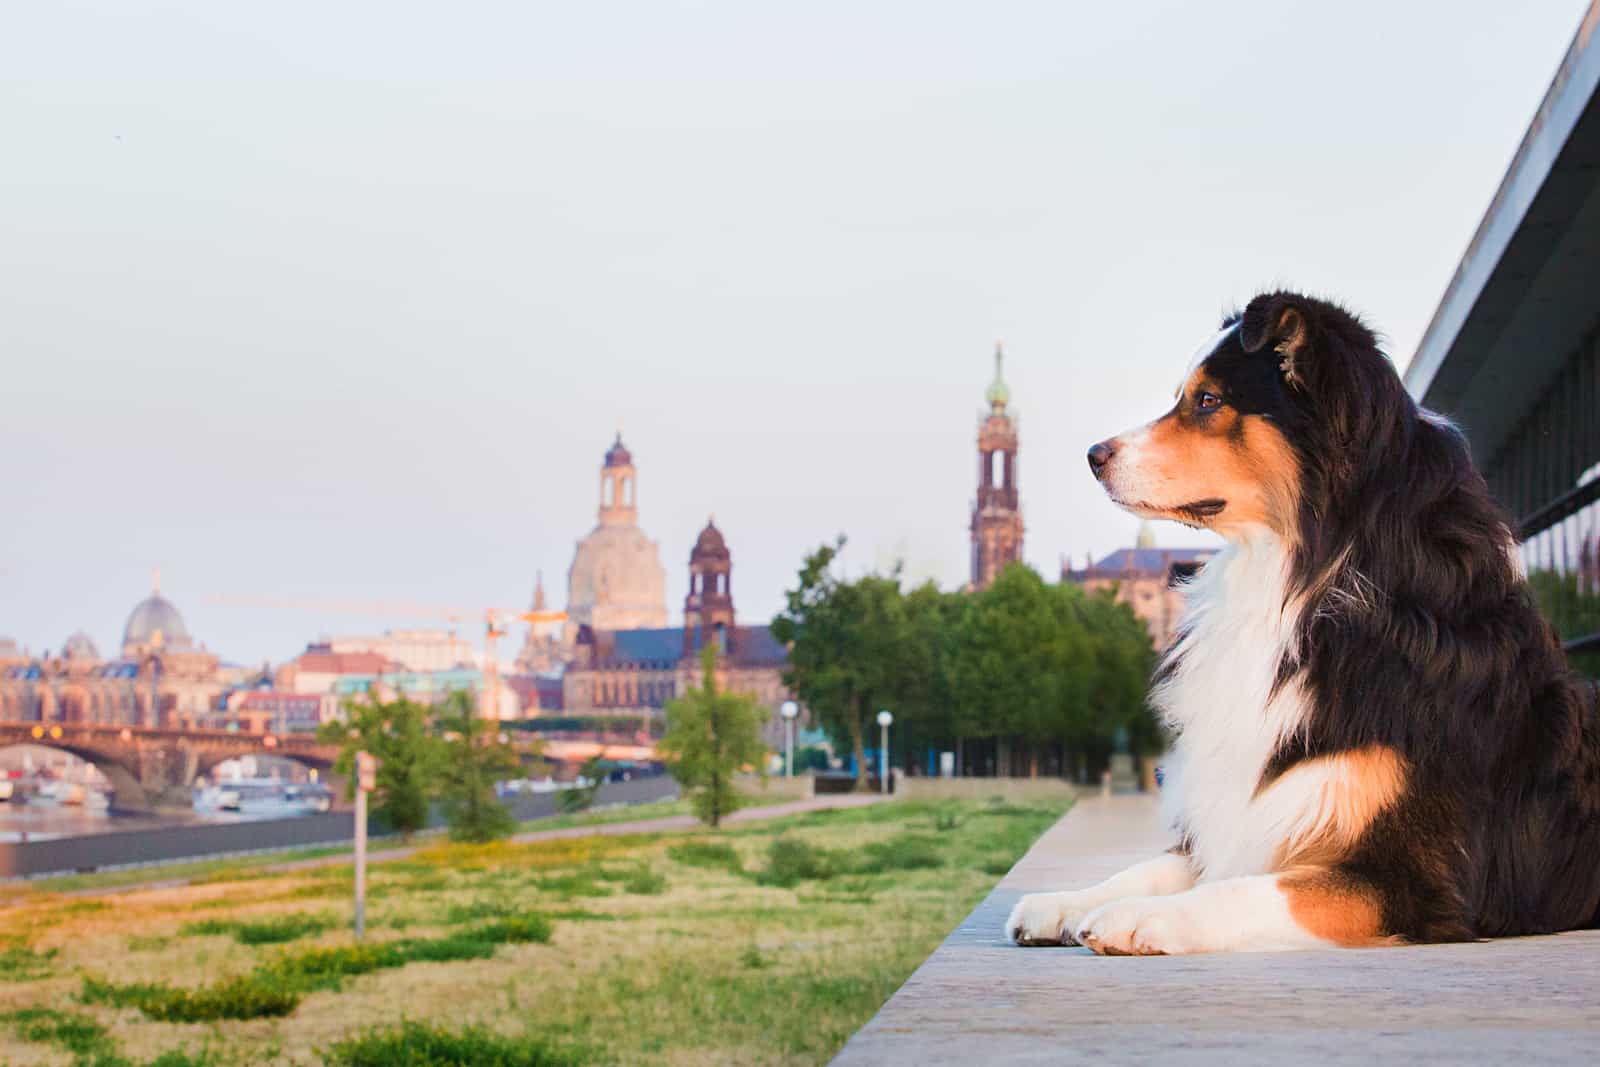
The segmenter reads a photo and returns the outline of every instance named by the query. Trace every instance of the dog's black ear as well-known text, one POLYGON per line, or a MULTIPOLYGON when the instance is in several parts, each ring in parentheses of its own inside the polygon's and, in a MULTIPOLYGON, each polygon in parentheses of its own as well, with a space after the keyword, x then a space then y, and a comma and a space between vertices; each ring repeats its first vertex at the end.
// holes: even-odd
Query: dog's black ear
POLYGON ((1257 296, 1248 305, 1242 317, 1239 341, 1246 352, 1255 353, 1269 346, 1281 357, 1280 368, 1289 384, 1300 385, 1304 382, 1295 361, 1304 351, 1310 338, 1309 303, 1295 294, 1279 292, 1257 296))

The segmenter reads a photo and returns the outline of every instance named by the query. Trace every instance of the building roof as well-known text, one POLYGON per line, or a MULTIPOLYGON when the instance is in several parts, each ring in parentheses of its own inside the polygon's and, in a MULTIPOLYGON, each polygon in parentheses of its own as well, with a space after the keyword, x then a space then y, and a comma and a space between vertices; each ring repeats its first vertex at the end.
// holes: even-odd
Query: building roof
MULTIPOLYGON (((685 631, 683 627, 604 631, 597 635, 597 664, 606 667, 629 666, 647 666, 672 667, 684 659, 685 631)), ((766 626, 735 626, 731 634, 732 660, 736 667, 781 666, 787 663, 787 651, 766 626)))
POLYGON ((1123 548, 1115 551, 1095 563, 1089 571, 1096 573, 1144 573, 1163 576, 1172 564, 1204 562, 1218 553, 1217 548, 1123 548))
POLYGON ((1600 0, 1590 7, 1405 372, 1406 386, 1419 403, 1453 417, 1463 428, 1478 460, 1487 461, 1498 451, 1592 325, 1595 311, 1593 266, 1600 251, 1600 11, 1600 0))
POLYGON ((632 466, 631 454, 622 441, 619 430, 612 445, 605 454, 604 461, 604 466, 609 468, 613 467, 632 466))
POLYGON ((721 531, 715 526, 714 519, 709 519, 707 525, 699 534, 690 555, 690 563, 703 559, 729 559, 729 551, 721 531))
POLYGON ((80 630, 72 634, 63 645, 62 658, 75 661, 98 661, 101 657, 95 644, 88 634, 80 630))
POLYGON ((124 647, 144 647, 157 643, 157 635, 162 646, 171 649, 184 649, 190 646, 191 640, 181 615, 172 603, 160 595, 159 590, 153 590, 151 594, 135 606, 126 623, 123 638, 124 647))

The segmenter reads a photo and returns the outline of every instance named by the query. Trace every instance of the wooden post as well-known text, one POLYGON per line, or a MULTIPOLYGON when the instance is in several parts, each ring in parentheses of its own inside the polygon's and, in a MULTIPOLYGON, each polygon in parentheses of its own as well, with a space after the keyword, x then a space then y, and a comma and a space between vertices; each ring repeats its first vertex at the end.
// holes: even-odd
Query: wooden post
POLYGON ((367 848, 367 819, 368 795, 375 787, 376 760, 364 750, 356 754, 357 787, 355 801, 354 916, 354 936, 358 941, 364 937, 365 916, 367 848))

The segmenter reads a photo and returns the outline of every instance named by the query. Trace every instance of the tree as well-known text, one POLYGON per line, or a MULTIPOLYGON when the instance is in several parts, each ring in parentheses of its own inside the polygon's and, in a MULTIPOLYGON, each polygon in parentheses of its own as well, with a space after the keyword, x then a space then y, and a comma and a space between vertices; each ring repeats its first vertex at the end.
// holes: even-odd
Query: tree
POLYGON ((832 565, 846 542, 842 536, 832 545, 824 545, 807 557, 799 573, 796 589, 786 592, 786 606, 771 623, 774 636, 789 647, 789 665, 784 682, 799 696, 837 743, 849 748, 855 757, 857 791, 870 789, 864 748, 867 723, 879 708, 902 694, 911 674, 906 656, 911 634, 897 576, 870 575, 845 583, 832 572, 832 565))
POLYGON ((597 755, 584 762, 578 772, 578 782, 560 791, 556 795, 558 808, 565 813, 577 813, 588 810, 594 804, 599 788, 606 776, 605 762, 597 755))
POLYGON ((498 723, 483 718, 475 709, 470 694, 460 689, 449 693, 437 725, 443 733, 444 754, 439 786, 442 802, 453 840, 482 843, 506 836, 516 824, 509 810, 500 801, 495 790, 495 782, 521 774, 521 763, 515 750, 498 738, 498 723))
POLYGON ((720 691, 716 680, 717 648, 709 643, 701 653, 702 685, 669 702, 665 707, 666 731, 657 749, 669 761, 674 778, 688 791, 698 818, 713 827, 739 806, 740 798, 735 787, 735 775, 744 766, 761 765, 765 750, 760 731, 767 716, 763 708, 748 696, 720 691))
POLYGON ((341 746, 333 770, 346 778, 346 799, 353 798, 356 782, 354 754, 364 750, 377 759, 376 786, 372 799, 374 817, 407 838, 426 824, 432 783, 437 772, 438 744, 427 731, 425 707, 403 697, 385 703, 368 697, 345 702, 346 720, 324 723, 317 732, 320 742, 341 746))

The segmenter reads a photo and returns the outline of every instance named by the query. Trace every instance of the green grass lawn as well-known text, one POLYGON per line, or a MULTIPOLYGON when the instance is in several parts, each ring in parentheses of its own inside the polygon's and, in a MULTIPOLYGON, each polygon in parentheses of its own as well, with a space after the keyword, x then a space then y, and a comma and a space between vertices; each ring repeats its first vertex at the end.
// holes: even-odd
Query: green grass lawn
POLYGON ((367 941, 357 946, 349 934, 351 872, 347 865, 279 874, 238 863, 208 882, 77 900, 32 888, 0 913, 0 1063, 97 1065, 290 1064, 808 1064, 825 1062, 865 1022, 1063 809, 1064 803, 894 802, 691 832, 578 837, 520 845, 459 846, 439 843, 371 869, 367 941))

